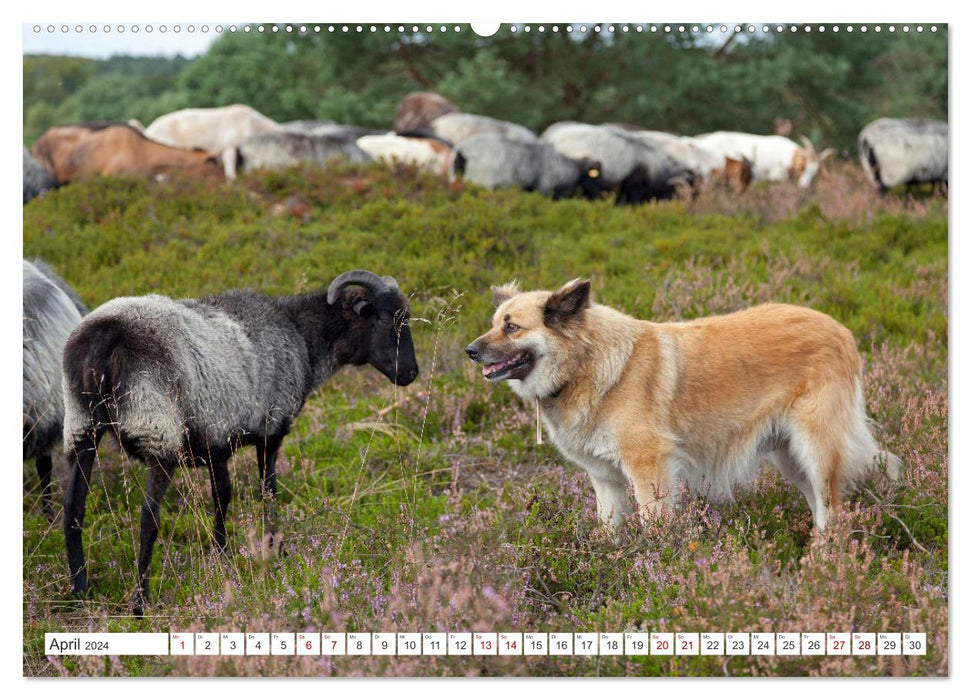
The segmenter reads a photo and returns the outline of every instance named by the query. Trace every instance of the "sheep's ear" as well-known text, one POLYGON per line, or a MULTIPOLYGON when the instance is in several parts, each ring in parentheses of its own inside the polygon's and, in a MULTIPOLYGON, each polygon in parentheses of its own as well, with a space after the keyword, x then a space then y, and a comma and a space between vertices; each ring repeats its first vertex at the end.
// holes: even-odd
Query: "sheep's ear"
POLYGON ((544 307, 544 322, 549 326, 563 325, 576 317, 590 305, 590 280, 584 280, 576 279, 566 284, 550 296, 544 307))
POLYGON ((373 310, 373 307, 368 299, 362 298, 353 303, 352 307, 355 314, 360 317, 366 317, 370 315, 373 310))
POLYGON ((518 285, 516 281, 513 281, 501 286, 492 286, 491 289, 493 296, 493 305, 497 308, 513 296, 519 293, 518 285))

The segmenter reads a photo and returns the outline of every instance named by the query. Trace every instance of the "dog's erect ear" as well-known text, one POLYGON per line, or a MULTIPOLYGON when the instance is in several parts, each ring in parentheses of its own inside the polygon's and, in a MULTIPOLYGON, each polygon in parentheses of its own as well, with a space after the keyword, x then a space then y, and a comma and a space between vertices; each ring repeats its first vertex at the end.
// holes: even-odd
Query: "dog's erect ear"
POLYGON ((590 280, 575 279, 562 287, 551 295, 544 308, 544 321, 547 326, 554 326, 566 323, 577 316, 590 305, 590 280))
POLYGON ((518 285, 516 281, 512 281, 502 286, 492 286, 491 289, 493 296, 493 305, 497 308, 513 296, 519 293, 518 285))

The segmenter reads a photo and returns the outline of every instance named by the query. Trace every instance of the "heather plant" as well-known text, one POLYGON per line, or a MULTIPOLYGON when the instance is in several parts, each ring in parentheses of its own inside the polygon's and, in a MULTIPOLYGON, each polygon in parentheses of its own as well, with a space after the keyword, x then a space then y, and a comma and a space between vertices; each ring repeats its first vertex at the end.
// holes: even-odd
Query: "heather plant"
POLYGON ((278 520, 282 541, 271 544, 263 527, 257 465, 252 451, 237 452, 230 464, 234 498, 227 524, 228 552, 220 556, 212 545, 209 482, 204 469, 182 469, 166 497, 145 619, 129 617, 144 469, 105 439, 96 462, 85 527, 93 590, 85 600, 72 600, 60 521, 47 523, 30 468, 24 470, 23 610, 25 675, 561 676, 568 675, 948 675, 948 562, 947 203, 918 194, 883 198, 861 188, 862 175, 838 164, 807 193, 785 183, 754 187, 739 197, 712 190, 691 201, 616 208, 610 201, 551 201, 530 193, 449 186, 432 176, 374 166, 250 173, 231 185, 108 178, 64 187, 24 206, 24 251, 52 263, 91 308, 115 296, 156 292, 189 298, 245 285, 279 295, 325 285, 336 271, 358 266, 394 276, 411 301, 413 334, 422 374, 412 386, 395 389, 375 373, 344 369, 310 397, 278 459, 278 520), (492 316, 489 286, 516 278, 527 288, 551 288, 577 276, 591 276, 596 299, 643 318, 674 322, 776 300, 812 306, 830 314, 852 329, 864 358, 864 393, 878 442, 904 459, 903 477, 893 484, 880 472, 862 484, 824 534, 816 533, 802 494, 770 467, 728 501, 685 493, 678 508, 649 523, 627 521, 615 537, 598 526, 589 479, 548 444, 535 445, 534 413, 505 387, 486 383, 462 352, 492 316), (928 634, 926 656, 890 657, 435 656, 47 657, 42 649, 45 631, 449 632, 596 631, 916 631, 928 634))

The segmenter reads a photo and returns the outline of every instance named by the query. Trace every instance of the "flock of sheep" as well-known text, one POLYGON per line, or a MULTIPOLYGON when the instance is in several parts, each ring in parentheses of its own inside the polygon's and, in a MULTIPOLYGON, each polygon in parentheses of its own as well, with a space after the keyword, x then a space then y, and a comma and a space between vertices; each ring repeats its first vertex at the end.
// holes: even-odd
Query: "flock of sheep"
MULTIPOLYGON (((490 188, 515 187, 557 198, 576 196, 595 198, 612 191, 618 202, 639 203, 693 192, 704 183, 721 182, 739 192, 753 181, 791 181, 808 188, 832 149, 817 150, 805 136, 797 143, 782 135, 760 135, 723 131, 689 137, 623 124, 594 125, 575 122, 555 122, 539 135, 519 124, 464 112, 440 95, 423 92, 406 95, 399 104, 390 131, 311 120, 278 123, 245 105, 182 110, 159 117, 146 128, 137 122, 80 124, 51 127, 24 155, 24 202, 51 187, 78 179, 118 173, 138 173, 160 177, 173 172, 232 180, 242 171, 283 168, 303 162, 325 165, 336 162, 405 164, 453 180, 462 179, 490 188)), ((943 121, 880 119, 864 127, 858 138, 861 163, 869 180, 882 191, 904 184, 948 181, 948 126, 943 121)))
MULTIPOLYGON (((135 614, 143 614, 161 501, 177 466, 197 464, 209 468, 215 512, 214 540, 225 549, 225 515, 232 494, 226 461, 239 446, 254 445, 265 499, 276 495, 275 461, 281 444, 311 391, 343 366, 370 364, 398 386, 413 382, 419 371, 409 327, 409 305, 394 279, 363 270, 343 272, 324 290, 279 299, 245 291, 177 301, 158 295, 114 299, 90 312, 61 278, 41 261, 23 261, 23 459, 35 459, 45 514, 52 520, 52 455, 63 440, 72 474, 64 496, 63 526, 72 587, 80 595, 89 588, 81 536, 88 490, 99 441, 109 430, 127 452, 145 462, 149 471, 142 513, 135 614)), ((680 190, 720 179, 739 190, 754 180, 791 180, 808 187, 830 150, 818 153, 807 139, 800 145, 784 137, 719 132, 690 138, 618 124, 554 123, 539 136, 520 125, 459 111, 449 100, 430 93, 412 93, 400 102, 391 133, 313 120, 279 124, 245 106, 181 111, 161 117, 146 128, 130 124, 77 124, 50 128, 24 155, 24 203, 48 189, 73 180, 115 173, 182 174, 231 179, 244 170, 287 167, 302 161, 326 164, 338 161, 403 163, 453 179, 462 178, 490 188, 518 187, 556 198, 578 195, 594 198, 612 190, 618 201, 634 203, 673 197, 680 190)), ((872 183, 881 189, 912 182, 947 181, 948 125, 932 121, 883 119, 866 126, 859 138, 861 161, 872 183)))

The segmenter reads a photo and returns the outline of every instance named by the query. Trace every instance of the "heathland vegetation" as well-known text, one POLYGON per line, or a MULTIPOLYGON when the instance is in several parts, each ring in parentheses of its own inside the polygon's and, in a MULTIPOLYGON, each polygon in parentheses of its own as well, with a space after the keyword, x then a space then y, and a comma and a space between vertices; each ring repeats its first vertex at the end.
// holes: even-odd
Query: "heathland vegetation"
POLYGON ((357 266, 394 276, 411 299, 414 337, 422 374, 412 386, 396 389, 371 368, 345 369, 310 398, 279 460, 281 552, 263 538, 256 459, 245 449, 230 462, 235 495, 228 523, 229 554, 220 557, 212 547, 209 482, 204 470, 182 470, 166 498, 145 619, 129 617, 144 469, 103 442, 84 531, 94 591, 85 601, 72 600, 60 524, 44 518, 32 468, 24 467, 24 674, 29 675, 266 675, 948 675, 948 202, 939 198, 880 198, 866 184, 857 164, 833 164, 809 191, 787 183, 755 185, 740 196, 705 190, 696 199, 630 207, 575 200, 556 202, 520 191, 488 191, 376 165, 249 174, 234 183, 106 178, 64 186, 24 206, 24 255, 48 260, 92 308, 115 296, 154 293, 193 297, 244 285, 279 295, 324 286, 340 271, 357 266), (675 321, 775 300, 808 305, 833 315, 852 330, 863 352, 866 400, 878 440, 905 460, 904 477, 894 485, 875 477, 845 504, 842 515, 823 536, 814 532, 803 496, 770 469, 731 503, 687 497, 678 511, 646 526, 629 522, 616 542, 598 529, 588 478, 549 445, 535 446, 532 413, 504 386, 488 385, 461 351, 490 322, 489 286, 517 277, 526 288, 552 288, 575 276, 591 277, 596 299, 643 318, 675 321), (928 634, 926 656, 558 657, 44 657, 45 630, 110 631, 919 631, 928 634))

